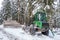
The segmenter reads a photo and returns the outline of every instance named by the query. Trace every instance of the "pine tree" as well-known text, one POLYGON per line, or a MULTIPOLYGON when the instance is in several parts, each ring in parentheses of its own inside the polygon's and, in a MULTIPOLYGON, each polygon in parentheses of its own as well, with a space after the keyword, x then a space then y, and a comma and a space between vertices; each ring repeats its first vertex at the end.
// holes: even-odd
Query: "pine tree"
POLYGON ((6 20, 11 17, 11 7, 10 0, 4 0, 3 2, 4 6, 3 4, 4 14, 5 12, 4 16, 5 20, 6 20))
POLYGON ((13 1, 11 0, 11 11, 12 15, 10 16, 12 16, 12 20, 17 20, 17 14, 18 8, 17 10, 18 6, 17 8, 17 2, 16 4, 17 0, 13 1))

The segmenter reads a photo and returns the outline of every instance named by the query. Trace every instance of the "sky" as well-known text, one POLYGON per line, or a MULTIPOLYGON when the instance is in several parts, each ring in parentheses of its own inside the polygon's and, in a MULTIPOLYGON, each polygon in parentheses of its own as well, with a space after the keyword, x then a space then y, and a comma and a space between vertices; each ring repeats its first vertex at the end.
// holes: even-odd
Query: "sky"
POLYGON ((0 10, 2 6, 2 1, 4 0, 0 0, 0 10))

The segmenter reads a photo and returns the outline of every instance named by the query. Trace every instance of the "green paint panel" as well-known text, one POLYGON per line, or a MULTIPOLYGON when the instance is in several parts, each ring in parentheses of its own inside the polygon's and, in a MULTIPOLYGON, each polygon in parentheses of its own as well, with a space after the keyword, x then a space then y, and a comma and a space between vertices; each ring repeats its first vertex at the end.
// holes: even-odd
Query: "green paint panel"
POLYGON ((42 22, 40 21, 35 21, 33 22, 36 26, 37 24, 37 28, 38 26, 41 30, 42 28, 42 22))

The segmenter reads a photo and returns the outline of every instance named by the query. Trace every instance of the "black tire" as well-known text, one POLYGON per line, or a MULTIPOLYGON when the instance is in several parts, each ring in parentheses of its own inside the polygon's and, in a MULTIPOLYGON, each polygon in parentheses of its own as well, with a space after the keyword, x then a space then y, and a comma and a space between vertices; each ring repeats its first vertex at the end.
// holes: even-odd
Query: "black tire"
POLYGON ((48 37, 49 31, 50 30, 46 30, 48 31, 42 32, 43 35, 47 35, 48 37))

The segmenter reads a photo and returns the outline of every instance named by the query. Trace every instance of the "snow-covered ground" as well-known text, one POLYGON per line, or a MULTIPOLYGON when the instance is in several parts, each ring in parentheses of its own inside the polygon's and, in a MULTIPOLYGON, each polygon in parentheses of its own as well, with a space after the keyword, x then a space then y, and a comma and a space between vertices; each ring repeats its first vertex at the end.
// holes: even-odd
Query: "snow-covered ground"
POLYGON ((35 35, 36 36, 33 36, 27 33, 21 28, 3 28, 3 25, 0 25, 1 26, 0 31, 0 40, 60 40, 59 36, 60 38, 60 32, 59 34, 60 30, 59 29, 57 33, 54 33, 54 37, 52 38, 48 36, 43 35, 39 36, 35 35))
POLYGON ((38 37, 39 36, 33 36, 29 34, 28 34, 25 32, 20 28, 16 29, 17 28, 12 29, 14 28, 5 28, 4 30, 9 33, 14 35, 20 39, 18 40, 45 40, 50 39, 48 40, 53 40, 53 39, 43 35, 38 37))
POLYGON ((54 30, 54 39, 56 40, 60 40, 60 28, 58 28, 54 30))
POLYGON ((14 36, 14 35, 9 33, 4 30, 4 26, 2 25, 0 25, 0 40, 18 40, 18 38, 14 36))

